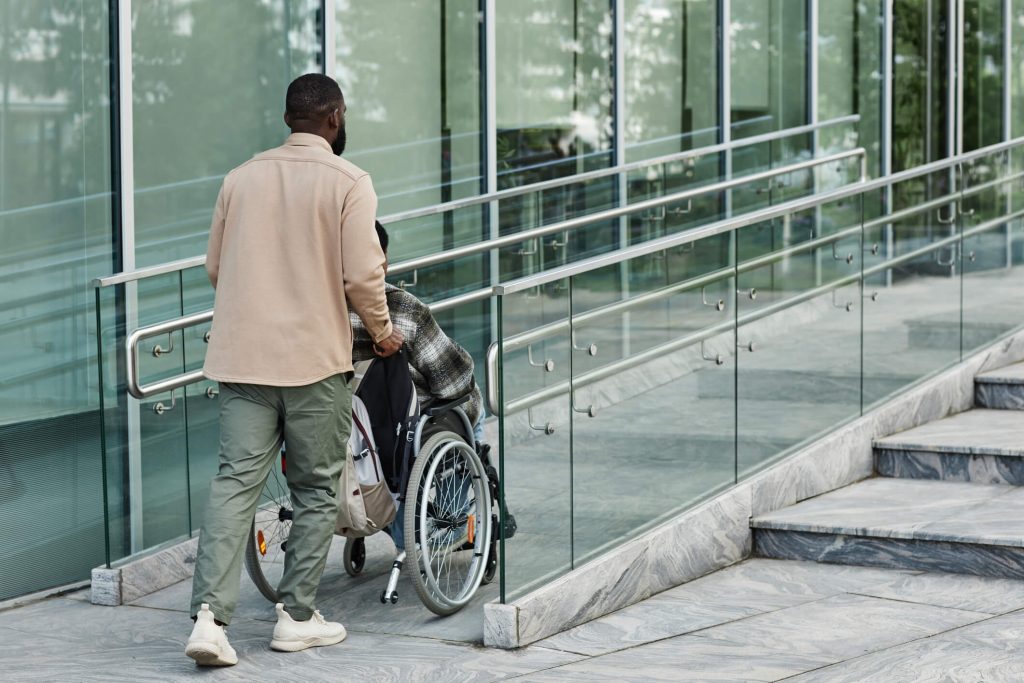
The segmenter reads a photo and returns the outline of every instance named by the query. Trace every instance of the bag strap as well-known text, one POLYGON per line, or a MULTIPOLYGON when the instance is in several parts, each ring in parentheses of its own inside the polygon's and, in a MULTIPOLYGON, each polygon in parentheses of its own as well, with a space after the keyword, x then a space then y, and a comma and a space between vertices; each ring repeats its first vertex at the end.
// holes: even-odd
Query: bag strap
POLYGON ((376 452, 373 444, 366 430, 354 412, 352 415, 352 419, 363 438, 367 448, 373 456, 373 460, 375 471, 378 481, 383 478, 379 468, 379 457, 376 452))

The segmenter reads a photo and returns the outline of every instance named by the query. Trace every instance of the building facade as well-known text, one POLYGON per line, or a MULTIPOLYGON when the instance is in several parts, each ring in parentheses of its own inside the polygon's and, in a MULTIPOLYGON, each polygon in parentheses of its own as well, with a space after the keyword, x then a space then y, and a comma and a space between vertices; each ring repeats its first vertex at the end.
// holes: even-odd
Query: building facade
MULTIPOLYGON (((122 295, 96 294, 93 279, 203 254, 212 209, 223 174, 260 150, 280 144, 287 132, 282 120, 285 87, 297 75, 318 70, 338 78, 348 102, 348 159, 372 173, 384 221, 392 224, 392 262, 410 260, 635 200, 854 147, 864 147, 870 176, 886 175, 1024 134, 1024 0, 157 0, 0 0, 0 510, 0 600, 86 578, 91 567, 182 538, 198 525, 207 480, 215 468, 216 389, 208 383, 194 386, 187 411, 166 396, 159 411, 117 395, 124 368, 98 365, 132 327, 207 308, 213 300, 201 268, 148 281, 122 295), (552 181, 704 147, 707 155, 568 185, 552 181), (432 207, 536 183, 551 183, 551 190, 431 214, 432 207), (756 141, 725 154, 728 144, 756 141)), ((694 200, 688 210, 552 236, 398 274, 393 279, 428 301, 441 301, 497 282, 822 188, 809 176, 805 183, 694 200)), ((444 327, 480 359, 497 331, 490 303, 477 299, 439 312, 444 327)), ((201 362, 201 340, 182 337, 155 354, 150 374, 201 362)), ((924 185, 885 199, 897 205, 935 189, 924 185)), ((852 180, 851 169, 839 169, 833 182, 852 180)))

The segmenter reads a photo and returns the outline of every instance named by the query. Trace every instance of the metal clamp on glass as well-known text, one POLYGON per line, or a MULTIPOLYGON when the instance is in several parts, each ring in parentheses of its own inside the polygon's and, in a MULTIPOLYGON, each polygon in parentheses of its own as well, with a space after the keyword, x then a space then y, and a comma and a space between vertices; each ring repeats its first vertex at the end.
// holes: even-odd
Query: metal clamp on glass
POLYGON ((956 258, 955 247, 950 247, 950 255, 948 261, 942 259, 941 255, 941 251, 936 251, 936 264, 942 267, 950 267, 954 266, 956 262, 956 258))
POLYGON ((540 363, 536 362, 533 357, 532 350, 532 346, 527 346, 528 361, 531 366, 544 368, 545 372, 552 372, 555 368, 554 360, 549 358, 540 363))
POLYGON ((706 361, 713 362, 718 366, 724 365, 725 360, 722 354, 717 354, 713 356, 709 356, 706 351, 706 341, 701 341, 700 349, 702 358, 706 361))
POLYGON ((407 281, 403 279, 398 281, 397 285, 400 289, 404 290, 418 286, 418 270, 412 270, 412 281, 407 281))
POLYGON ((838 303, 836 297, 838 290, 832 290, 832 304, 834 308, 844 309, 848 312, 852 312, 854 308, 854 302, 848 301, 844 303, 838 303))
POLYGON ((161 401, 153 405, 153 411, 158 415, 163 415, 164 413, 172 411, 176 406, 176 400, 173 389, 170 393, 171 401, 169 405, 166 405, 161 401))
POLYGON ((955 222, 957 215, 957 208, 955 203, 950 206, 950 216, 947 218, 942 215, 942 209, 939 209, 936 213, 936 219, 938 223, 947 225, 955 222))
POLYGON ((219 390, 216 388, 211 386, 206 389, 205 394, 208 399, 216 399, 219 395, 219 390))
POLYGON ((853 253, 849 253, 845 256, 840 256, 838 253, 838 246, 837 242, 832 242, 832 251, 833 259, 837 261, 845 260, 847 264, 852 264, 855 258, 853 253))
POLYGON ((743 295, 748 296, 750 300, 756 300, 757 292, 756 288, 751 288, 749 289, 737 289, 736 291, 737 295, 743 295))
POLYGON ((529 242, 534 245, 532 249, 521 248, 512 252, 516 255, 525 257, 533 255, 537 253, 536 239, 529 240, 529 242))
POLYGON ((528 422, 531 429, 544 432, 545 435, 552 435, 555 431, 555 427, 551 422, 547 422, 543 425, 540 426, 534 425, 533 421, 532 408, 527 409, 528 422))
POLYGON ((576 339, 576 330, 573 330, 571 337, 572 348, 577 351, 586 351, 591 356, 595 358, 598 352, 598 348, 596 343, 592 343, 587 346, 578 346, 576 339))
POLYGON ((174 339, 174 333, 172 332, 168 334, 168 347, 164 348, 159 344, 155 345, 152 350, 152 355, 158 359, 163 354, 172 352, 175 348, 174 339))
POLYGON ((758 349, 754 341, 750 341, 749 343, 745 344, 737 344, 737 348, 743 350, 753 353, 758 349))
POLYGON ((667 214, 674 216, 679 216, 688 214, 692 212, 692 197, 691 199, 687 199, 685 208, 674 207, 667 210, 667 214))
POLYGON ((716 301, 709 302, 706 297, 706 287, 702 287, 701 294, 702 304, 705 306, 712 307, 721 312, 725 310, 726 304, 724 299, 719 299, 716 301))

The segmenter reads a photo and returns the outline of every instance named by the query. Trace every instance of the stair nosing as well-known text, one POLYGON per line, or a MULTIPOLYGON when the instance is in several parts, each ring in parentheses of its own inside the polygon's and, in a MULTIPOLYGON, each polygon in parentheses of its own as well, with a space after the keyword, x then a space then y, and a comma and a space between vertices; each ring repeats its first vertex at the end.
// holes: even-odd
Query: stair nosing
POLYGON ((940 454, 972 455, 1015 458, 1024 458, 1024 446, 1016 450, 1011 450, 990 446, 986 446, 935 444, 923 444, 910 441, 903 442, 899 441, 890 441, 891 437, 886 437, 886 440, 878 440, 873 443, 873 449, 877 451, 909 451, 940 454))
POLYGON ((1024 549, 1024 538, 1019 537, 1009 538, 996 538, 980 536, 970 536, 919 530, 886 529, 877 527, 854 527, 817 525, 808 523, 759 520, 755 518, 751 520, 750 527, 755 530, 761 530, 858 537, 863 538, 906 540, 929 542, 945 542, 958 544, 1018 548, 1024 549))

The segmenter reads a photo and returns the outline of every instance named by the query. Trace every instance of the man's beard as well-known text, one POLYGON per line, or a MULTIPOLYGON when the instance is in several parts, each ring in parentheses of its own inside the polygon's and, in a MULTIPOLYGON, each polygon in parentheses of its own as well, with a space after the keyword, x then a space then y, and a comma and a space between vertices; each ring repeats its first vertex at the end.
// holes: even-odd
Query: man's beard
POLYGON ((337 137, 331 146, 335 155, 340 156, 342 155, 345 149, 347 139, 346 138, 346 131, 344 126, 340 126, 337 137))

